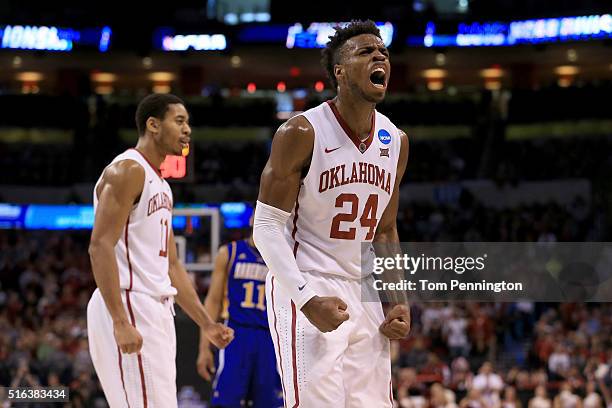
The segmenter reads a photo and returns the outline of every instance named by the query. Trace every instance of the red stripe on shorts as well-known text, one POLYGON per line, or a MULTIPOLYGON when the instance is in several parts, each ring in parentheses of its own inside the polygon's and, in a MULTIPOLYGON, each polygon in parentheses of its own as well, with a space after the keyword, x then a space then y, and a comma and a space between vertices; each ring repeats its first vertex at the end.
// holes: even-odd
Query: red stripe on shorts
MULTIPOLYGON (((297 374, 296 342, 296 307, 293 301, 291 301, 292 315, 292 358, 293 376, 293 380, 295 399, 295 403, 293 408, 299 407, 299 392, 297 374)), ((292 237, 295 241, 293 252, 294 257, 296 257, 299 243, 295 238, 298 229, 297 224, 298 215, 299 207, 299 194, 301 189, 301 185, 300 185, 296 199, 294 222, 294 228, 292 233, 292 237)))
MULTIPOLYGON (((125 290, 126 296, 126 300, 127 306, 131 321, 132 326, 136 329, 135 319, 131 304, 130 297, 130 292, 132 288, 133 282, 133 272, 129 254, 128 236, 129 216, 126 222, 125 231, 125 236, 126 254, 128 266, 130 274, 130 282, 129 289, 125 290)), ((147 397, 142 358, 140 351, 137 356, 140 374, 144 408, 147 408, 147 397)))
POLYGON ((299 393, 297 375, 296 352, 296 309, 295 305, 293 301, 291 301, 292 313, 292 353, 293 375, 293 381, 295 397, 296 402, 293 408, 299 407, 299 393))
POLYGON ((272 286, 271 291, 271 295, 272 307, 274 318, 274 329, 276 334, 277 342, 277 351, 278 351, 281 373, 281 383, 284 397, 283 400, 284 407, 286 407, 286 397, 287 395, 285 390, 284 381, 283 367, 282 360, 282 355, 280 351, 280 342, 279 335, 277 329, 277 317, 275 312, 274 289, 274 277, 272 277, 271 282, 272 286))
POLYGON ((128 236, 129 218, 129 214, 128 216, 125 227, 125 233, 124 238, 126 249, 126 254, 128 267, 129 271, 130 279, 129 289, 127 290, 132 290, 133 280, 133 272, 129 254, 128 236))
POLYGON ((120 376, 123 389, 126 399, 126 401, 128 408, 130 408, 129 402, 126 389, 125 388, 123 371, 122 364, 122 357, 120 348, 117 346, 118 357, 118 361, 120 372, 120 376))
MULTIPOLYGON (((147 396, 145 383, 143 363, 142 360, 142 356, 139 351, 137 355, 138 362, 141 381, 141 385, 143 396, 143 400, 144 408, 147 408, 147 396)), ((134 328, 136 328, 135 319, 133 311, 131 305, 130 296, 129 298, 130 291, 126 289, 126 300, 131 322, 134 328)))

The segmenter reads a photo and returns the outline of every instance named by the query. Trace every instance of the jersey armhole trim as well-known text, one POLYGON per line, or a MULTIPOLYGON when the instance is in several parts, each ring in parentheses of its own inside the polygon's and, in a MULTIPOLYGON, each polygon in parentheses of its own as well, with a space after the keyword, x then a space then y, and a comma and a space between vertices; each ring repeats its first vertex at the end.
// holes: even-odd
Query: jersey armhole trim
MULTIPOLYGON (((316 129, 312 122, 310 121, 304 113, 300 113, 302 114, 296 115, 302 117, 309 123, 313 130, 313 143, 312 148, 310 152, 310 155, 307 166, 304 166, 301 171, 300 186, 308 176, 310 174, 310 170, 312 166, 312 160, 313 162, 315 148, 317 137, 316 133, 316 129), (306 170, 304 173, 304 168, 306 170), (302 176, 303 173, 303 178, 302 176)), ((299 190, 298 193, 299 195, 299 190)))

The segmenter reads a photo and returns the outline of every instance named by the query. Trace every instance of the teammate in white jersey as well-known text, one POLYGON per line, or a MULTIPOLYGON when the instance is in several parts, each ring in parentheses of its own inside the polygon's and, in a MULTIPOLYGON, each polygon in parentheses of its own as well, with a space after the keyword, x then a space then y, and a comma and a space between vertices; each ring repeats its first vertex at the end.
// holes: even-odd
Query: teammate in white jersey
POLYGON ((190 135, 189 116, 182 100, 175 96, 154 94, 143 99, 137 108, 136 119, 139 137, 136 147, 117 156, 104 170, 94 189, 95 220, 89 250, 93 272, 97 287, 88 305, 87 316, 90 354, 110 408, 176 407, 176 343, 174 323, 174 297, 185 311, 204 331, 212 343, 223 349, 233 338, 233 330, 211 320, 200 301, 184 267, 178 259, 172 228, 172 192, 167 182, 162 178, 159 168, 167 154, 179 155, 189 147, 190 135))
POLYGON ((336 30, 323 53, 323 61, 337 94, 334 99, 291 119, 281 126, 274 137, 270 157, 263 172, 255 216, 254 241, 270 270, 266 284, 269 324, 275 347, 287 407, 393 407, 389 340, 406 337, 410 327, 410 312, 405 299, 393 302, 385 318, 381 302, 361 302, 361 286, 372 279, 370 275, 362 276, 361 258, 369 255, 369 250, 362 253, 362 242, 384 243, 396 248, 399 243, 396 221, 399 197, 399 185, 408 160, 408 138, 374 107, 384 98, 390 74, 389 55, 374 22, 355 22, 336 30))

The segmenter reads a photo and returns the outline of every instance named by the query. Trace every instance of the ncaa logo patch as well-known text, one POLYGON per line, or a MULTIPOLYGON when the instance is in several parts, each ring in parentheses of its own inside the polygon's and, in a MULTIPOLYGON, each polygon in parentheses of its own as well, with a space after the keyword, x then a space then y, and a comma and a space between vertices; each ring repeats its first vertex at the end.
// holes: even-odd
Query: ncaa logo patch
POLYGON ((378 137, 381 142, 382 143, 386 145, 390 143, 391 141, 391 136, 388 131, 384 129, 380 129, 378 133, 378 137))

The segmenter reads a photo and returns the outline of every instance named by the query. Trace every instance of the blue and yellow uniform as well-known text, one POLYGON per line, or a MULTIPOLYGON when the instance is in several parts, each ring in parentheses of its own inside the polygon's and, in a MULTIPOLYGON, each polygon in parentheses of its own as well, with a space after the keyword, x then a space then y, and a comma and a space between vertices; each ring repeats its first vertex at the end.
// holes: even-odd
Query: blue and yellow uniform
POLYGON ((252 401, 253 408, 270 408, 283 407, 282 390, 276 363, 274 348, 268 325, 265 295, 265 280, 268 269, 256 248, 250 245, 246 239, 228 244, 228 254, 229 258, 226 291, 226 311, 227 325, 235 331, 235 337, 228 347, 219 351, 216 374, 213 384, 213 397, 211 403, 212 407, 225 407, 229 408, 245 406, 247 401, 252 401))

